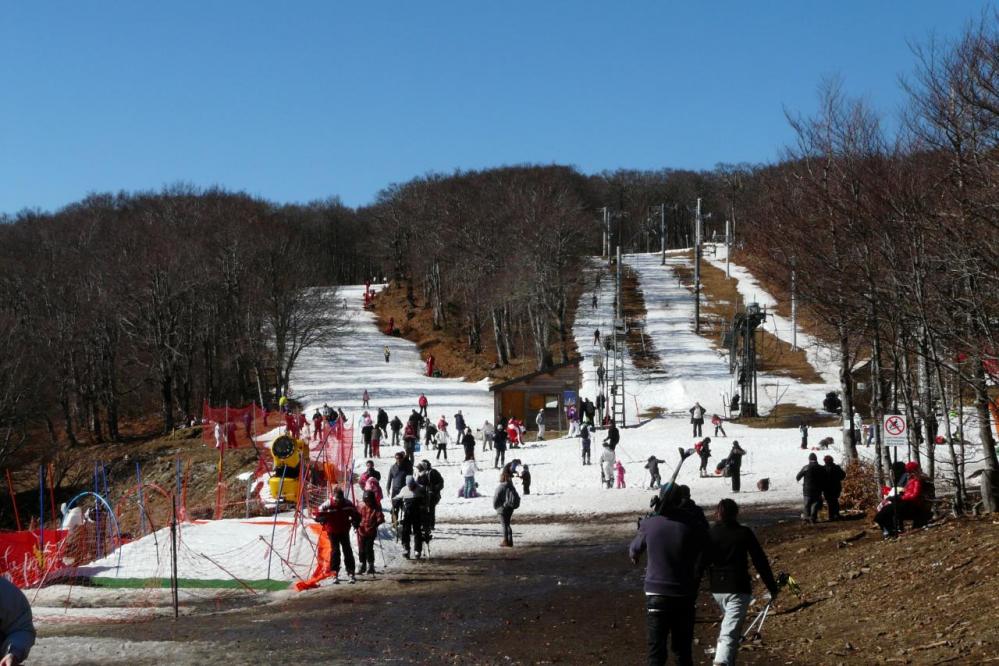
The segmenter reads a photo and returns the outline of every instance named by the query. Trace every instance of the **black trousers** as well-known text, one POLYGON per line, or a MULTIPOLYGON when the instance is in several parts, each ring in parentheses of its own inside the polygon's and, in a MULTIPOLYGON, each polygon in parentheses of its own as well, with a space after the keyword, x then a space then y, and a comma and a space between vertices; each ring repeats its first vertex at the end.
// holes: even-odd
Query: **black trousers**
POLYGON ((505 464, 505 449, 501 450, 496 448, 494 466, 498 468, 501 464, 505 464))
POLYGON ((662 666, 667 664, 668 644, 679 666, 692 666, 694 662, 692 656, 692 643, 695 620, 695 597, 674 597, 659 595, 646 595, 647 609, 647 632, 648 662, 649 666, 662 666))
POLYGON ((402 517, 402 525, 401 538, 405 553, 409 555, 410 549, 411 539, 415 539, 415 550, 417 554, 421 554, 423 549, 424 537, 423 526, 417 518, 402 517))
POLYGON ((733 492, 739 492, 741 488, 741 467, 738 466, 730 468, 731 480, 731 487, 733 492))
POLYGON ((374 573, 375 569, 375 555, 374 551, 376 536, 373 534, 366 537, 358 536, 358 556, 362 569, 367 569, 374 573))
POLYGON ((591 463, 591 450, 589 446, 585 446, 582 450, 582 460, 584 465, 591 463))
POLYGON ((829 520, 837 520, 840 516, 840 511, 839 494, 823 493, 825 499, 828 507, 829 520))
POLYGON ((436 455, 436 459, 439 460, 443 452, 444 460, 447 461, 447 450, 445 445, 438 445, 436 455))
POLYGON ((503 508, 498 513, 501 525, 504 540, 512 546, 513 544, 513 534, 511 522, 514 510, 509 508, 503 508))
POLYGON ((715 426, 714 427, 714 435, 716 438, 719 434, 719 430, 720 432, 723 437, 728 437, 727 436, 722 425, 717 425, 715 426))
POLYGON ((339 535, 330 535, 330 539, 332 548, 331 569, 334 573, 338 573, 340 569, 341 559, 341 551, 348 575, 355 573, 355 562, 349 536, 349 532, 339 535))
POLYGON ((701 437, 702 435, 703 420, 695 420, 692 425, 693 427, 693 437, 701 437))

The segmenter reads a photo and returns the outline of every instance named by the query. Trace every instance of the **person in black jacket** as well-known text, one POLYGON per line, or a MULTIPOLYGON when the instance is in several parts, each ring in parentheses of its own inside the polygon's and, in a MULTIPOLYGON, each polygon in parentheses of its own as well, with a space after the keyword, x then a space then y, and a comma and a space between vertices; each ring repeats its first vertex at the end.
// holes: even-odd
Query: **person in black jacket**
POLYGON ((701 477, 709 476, 707 469, 708 467, 708 461, 711 455, 710 443, 712 438, 706 437, 694 447, 700 459, 700 465, 699 472, 701 477))
POLYGON ((391 514, 393 526, 397 526, 399 514, 401 507, 401 501, 397 501, 397 497, 405 486, 407 477, 413 476, 413 467, 412 463, 402 451, 395 454, 395 462, 390 468, 388 474, 387 487, 387 491, 392 503, 392 510, 391 514))
POLYGON ((734 441, 733 445, 728 457, 727 471, 731 477, 731 488, 733 493, 740 492, 741 484, 741 464, 742 458, 747 452, 740 446, 738 441, 734 441))
POLYGON ((390 425, 392 432, 392 438, 391 445, 396 448, 400 443, 400 434, 403 424, 396 414, 391 421, 390 425))
POLYGON ((829 521, 840 520, 840 511, 839 498, 842 492, 842 482, 846 476, 845 472, 839 465, 835 464, 832 456, 825 455, 823 468, 825 475, 823 492, 828 508, 829 521))
POLYGON ((825 487, 825 470, 818 464, 816 453, 809 453, 808 464, 800 470, 796 477, 796 481, 802 481, 802 486, 804 502, 804 512, 802 518, 806 521, 813 524, 817 522, 819 512, 822 506, 822 494, 825 487))
POLYGON ((418 472, 417 483, 424 489, 427 503, 427 515, 426 526, 429 533, 425 540, 430 541, 429 532, 435 529, 436 523, 436 506, 439 504, 444 486, 444 481, 440 472, 433 468, 429 460, 423 460, 417 467, 418 472))
POLYGON ((690 513, 679 508, 679 493, 665 493, 661 513, 645 518, 639 525, 638 533, 629 547, 629 556, 636 566, 643 551, 648 554, 644 588, 647 608, 647 627, 648 665, 666 665, 668 645, 680 666, 693 664, 692 646, 695 618, 695 604, 702 565, 701 559, 707 544, 707 532, 690 513))
POLYGON ((607 436, 603 441, 603 445, 613 451, 614 451, 620 440, 620 434, 615 422, 611 420, 607 436))
POLYGON ((752 597, 752 587, 747 558, 751 559, 761 579, 773 598, 777 596, 778 587, 766 555, 752 530, 737 521, 738 505, 731 499, 725 498, 718 504, 716 517, 718 521, 709 531, 708 551, 704 561, 710 573, 710 590, 716 602, 724 614, 713 660, 716 665, 734 666, 740 643, 741 627, 752 597))
POLYGON ((506 425, 502 421, 497 424, 494 437, 494 445, 495 455, 494 468, 499 469, 500 465, 505 463, 505 457, 507 437, 506 425))

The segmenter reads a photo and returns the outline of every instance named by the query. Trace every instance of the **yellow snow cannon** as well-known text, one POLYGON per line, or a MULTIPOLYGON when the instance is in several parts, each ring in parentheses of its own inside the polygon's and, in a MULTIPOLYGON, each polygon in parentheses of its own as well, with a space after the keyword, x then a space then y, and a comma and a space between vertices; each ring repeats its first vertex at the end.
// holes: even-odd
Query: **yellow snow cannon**
POLYGON ((282 500, 292 503, 297 503, 300 486, 299 481, 301 465, 308 463, 309 451, 307 443, 303 440, 295 439, 288 435, 281 435, 274 440, 270 449, 273 461, 273 474, 269 481, 270 495, 277 500, 282 500))

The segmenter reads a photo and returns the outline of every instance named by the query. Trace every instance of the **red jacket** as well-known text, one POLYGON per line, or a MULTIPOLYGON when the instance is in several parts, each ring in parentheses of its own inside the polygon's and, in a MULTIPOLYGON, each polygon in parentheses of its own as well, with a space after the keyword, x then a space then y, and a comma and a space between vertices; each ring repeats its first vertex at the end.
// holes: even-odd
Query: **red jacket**
POLYGON ((370 507, 366 504, 362 504, 359 511, 359 523, 356 529, 359 538, 364 537, 370 537, 376 535, 378 526, 385 522, 384 513, 376 507, 370 507))
POLYGON ((902 502, 911 502, 921 507, 925 506, 926 503, 924 482, 921 476, 917 474, 911 474, 904 488, 901 498, 902 502))
POLYGON ((349 533, 351 526, 357 527, 360 522, 360 515, 356 507, 349 501, 345 499, 341 503, 336 505, 330 500, 323 503, 315 515, 315 519, 322 524, 325 531, 331 536, 341 536, 349 533))
POLYGON ((428 405, 428 401, 426 397, 421 395, 418 401, 418 405, 421 407, 425 407, 428 405))

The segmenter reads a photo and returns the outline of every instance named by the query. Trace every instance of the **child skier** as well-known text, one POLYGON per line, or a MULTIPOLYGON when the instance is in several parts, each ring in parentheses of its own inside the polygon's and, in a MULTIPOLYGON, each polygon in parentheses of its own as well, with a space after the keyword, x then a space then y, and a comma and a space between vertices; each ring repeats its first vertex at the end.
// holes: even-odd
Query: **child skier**
MULTIPOLYGON (((385 522, 384 514, 380 508, 377 496, 373 491, 365 491, 363 495, 363 503, 359 510, 360 518, 356 529, 360 564, 359 574, 375 574, 374 544, 377 538, 378 526, 385 522)), ((369 484, 373 482, 377 488, 377 482, 373 477, 369 479, 369 484)))
POLYGON ((523 493, 525 496, 530 494, 531 476, 527 465, 524 465, 520 473, 521 481, 522 481, 523 493))
POLYGON ((616 488, 620 489, 625 487, 625 469, 620 460, 615 461, 616 479, 616 488))
POLYGON ((658 466, 666 461, 658 459, 654 454, 648 458, 645 468, 650 472, 650 482, 649 489, 659 488, 661 485, 661 478, 658 466))
POLYGON ((708 460, 711 456, 710 443, 711 439, 708 437, 695 445, 695 450, 700 458, 700 476, 703 477, 708 476, 707 470, 708 460))
POLYGON ((718 414, 712 414, 711 422, 714 427, 714 436, 717 437, 720 431, 722 437, 727 437, 723 427, 723 422, 721 418, 718 414))

